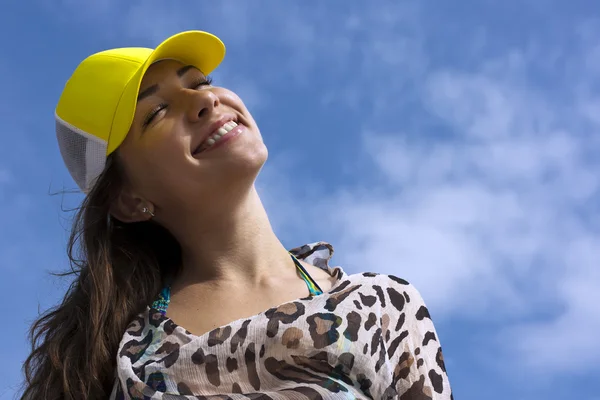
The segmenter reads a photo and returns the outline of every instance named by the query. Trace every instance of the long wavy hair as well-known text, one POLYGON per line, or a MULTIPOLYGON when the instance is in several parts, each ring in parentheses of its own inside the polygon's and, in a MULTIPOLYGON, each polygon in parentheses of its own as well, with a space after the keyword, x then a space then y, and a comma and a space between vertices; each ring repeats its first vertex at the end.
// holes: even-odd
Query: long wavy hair
POLYGON ((173 236, 164 228, 154 222, 122 223, 111 216, 110 209, 126 180, 117 152, 108 157, 104 171, 75 214, 67 248, 71 268, 61 275, 70 275, 73 279, 61 303, 43 313, 32 325, 29 333, 32 349, 23 366, 25 378, 21 399, 104 399, 109 396, 114 382, 118 345, 129 322, 155 299, 168 276, 176 273, 181 264, 181 248, 173 236))

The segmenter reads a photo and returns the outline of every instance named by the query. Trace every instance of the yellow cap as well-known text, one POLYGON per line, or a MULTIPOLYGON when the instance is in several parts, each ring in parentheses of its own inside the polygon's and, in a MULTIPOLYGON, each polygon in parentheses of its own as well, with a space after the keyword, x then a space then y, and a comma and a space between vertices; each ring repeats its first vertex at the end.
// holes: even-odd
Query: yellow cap
POLYGON ((135 113, 138 93, 143 76, 150 65, 157 61, 165 59, 175 59, 187 65, 193 65, 206 75, 210 74, 223 60, 225 53, 225 47, 222 41, 210 33, 199 31, 187 31, 172 36, 164 41, 154 50, 146 48, 122 48, 103 51, 90 56, 80 63, 66 84, 58 103, 55 114, 57 137, 62 156, 72 176, 80 188, 85 192, 89 191, 104 168, 106 157, 114 151, 124 140, 130 128, 135 113))

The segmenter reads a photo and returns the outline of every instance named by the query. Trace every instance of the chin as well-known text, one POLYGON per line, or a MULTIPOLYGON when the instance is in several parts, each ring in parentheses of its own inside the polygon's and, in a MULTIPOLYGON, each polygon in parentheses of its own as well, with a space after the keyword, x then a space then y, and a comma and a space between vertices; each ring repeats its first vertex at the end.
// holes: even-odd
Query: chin
POLYGON ((247 165, 248 168, 256 168, 260 169, 265 163, 268 157, 268 149, 262 140, 252 140, 251 142, 241 143, 234 149, 233 148, 230 154, 234 157, 228 158, 235 164, 241 163, 247 165))
POLYGON ((252 154, 253 158, 253 161, 261 167, 265 164, 268 158, 268 150, 265 144, 261 142, 261 146, 257 146, 260 147, 252 154))
POLYGON ((268 156, 268 152, 265 146, 261 148, 255 150, 257 151, 248 152, 242 157, 235 160, 231 173, 234 177, 244 178, 254 180, 267 161, 268 156))
POLYGON ((224 157, 212 166, 213 170, 210 175, 216 178, 215 182, 228 183, 240 183, 245 186, 254 180, 266 162, 268 155, 268 151, 263 142, 245 146, 241 146, 228 154, 227 157, 224 157))

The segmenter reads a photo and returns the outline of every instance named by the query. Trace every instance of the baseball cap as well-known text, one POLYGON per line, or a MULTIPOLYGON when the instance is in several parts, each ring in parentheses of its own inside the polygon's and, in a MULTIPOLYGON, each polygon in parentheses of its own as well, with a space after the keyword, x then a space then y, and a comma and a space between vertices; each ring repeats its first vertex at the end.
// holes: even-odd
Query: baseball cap
POLYGON ((130 128, 135 113, 138 93, 142 79, 149 66, 158 61, 166 59, 173 59, 197 68, 207 76, 224 60, 225 46, 219 38, 209 33, 201 31, 186 31, 167 38, 154 49, 135 47, 113 49, 99 52, 88 57, 79 64, 67 82, 58 102, 55 113, 57 139, 62 157, 73 179, 84 193, 88 193, 103 170, 108 156, 118 148, 125 138, 130 128))

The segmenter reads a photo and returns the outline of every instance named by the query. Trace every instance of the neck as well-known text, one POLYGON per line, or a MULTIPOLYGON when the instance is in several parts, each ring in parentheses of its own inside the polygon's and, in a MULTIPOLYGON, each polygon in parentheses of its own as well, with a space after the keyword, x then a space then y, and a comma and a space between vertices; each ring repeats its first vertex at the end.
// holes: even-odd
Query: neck
POLYGON ((287 251, 274 233, 263 205, 254 187, 245 196, 237 197, 236 204, 227 205, 221 204, 221 209, 226 211, 198 220, 188 216, 198 214, 191 211, 175 225, 176 229, 171 230, 182 246, 183 264, 182 272, 177 281, 190 283, 211 281, 222 282, 245 282, 249 285, 254 285, 272 275, 274 267, 283 275, 296 273, 293 263, 287 251))

